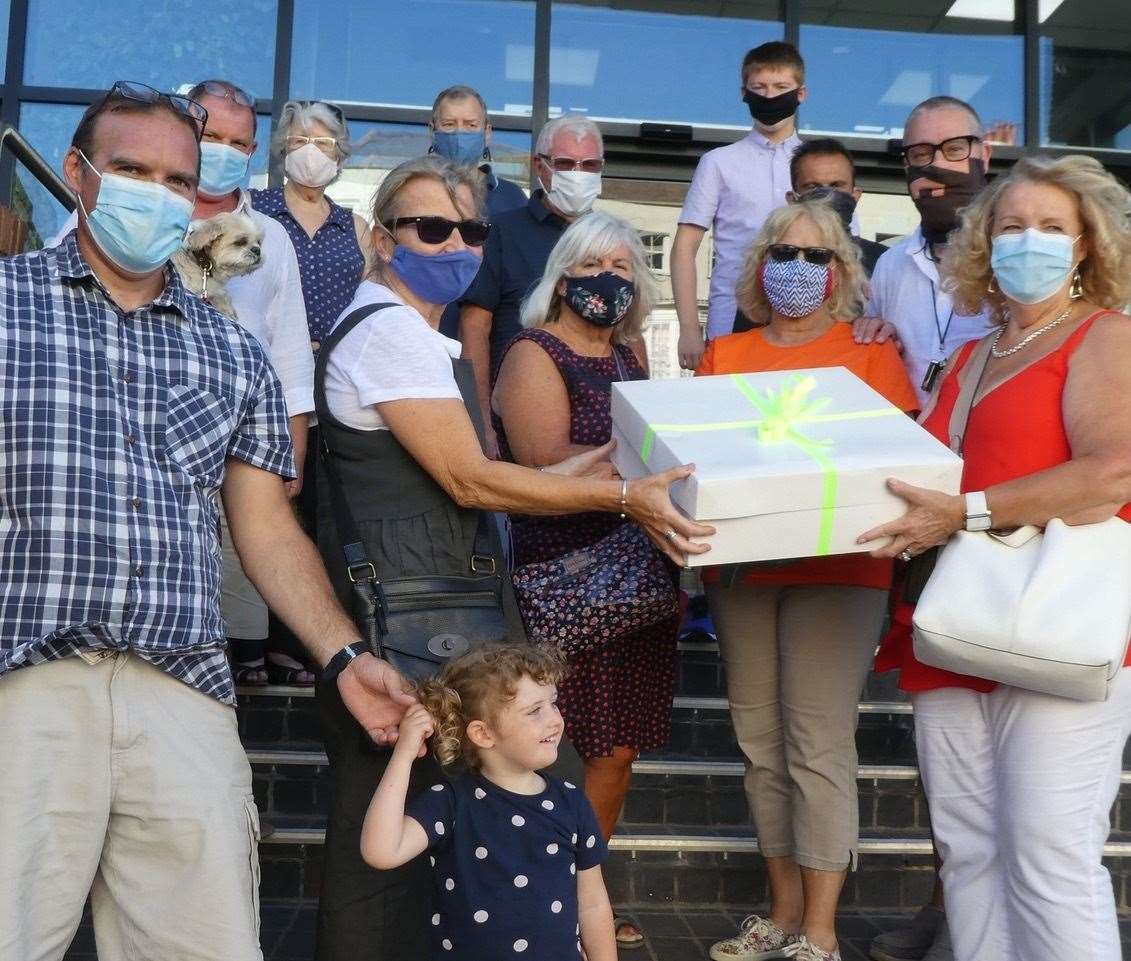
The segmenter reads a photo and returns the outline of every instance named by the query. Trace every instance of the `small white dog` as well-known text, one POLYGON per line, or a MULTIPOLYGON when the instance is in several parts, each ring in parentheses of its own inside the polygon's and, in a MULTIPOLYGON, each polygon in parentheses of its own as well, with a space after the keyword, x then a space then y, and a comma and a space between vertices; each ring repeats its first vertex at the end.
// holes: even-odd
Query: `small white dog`
POLYGON ((209 219, 193 222, 182 247, 171 258, 179 275, 189 290, 232 319, 237 317, 226 288, 226 282, 232 277, 245 275, 259 268, 263 262, 262 249, 263 234, 261 228, 247 215, 232 212, 219 214, 209 219))

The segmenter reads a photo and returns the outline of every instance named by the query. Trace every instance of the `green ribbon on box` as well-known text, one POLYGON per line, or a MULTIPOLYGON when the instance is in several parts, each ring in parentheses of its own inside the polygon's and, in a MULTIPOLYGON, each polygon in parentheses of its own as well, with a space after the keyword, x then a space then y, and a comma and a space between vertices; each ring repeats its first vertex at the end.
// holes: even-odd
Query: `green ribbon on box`
POLYGON ((830 553, 838 486, 838 475, 835 465, 827 453, 833 442, 829 440, 815 440, 802 433, 799 428, 802 424, 835 422, 898 415, 904 413, 895 407, 834 413, 822 413, 833 402, 831 397, 813 398, 809 396, 818 385, 814 375, 794 375, 788 378, 778 390, 767 389, 762 394, 740 374, 730 375, 737 388, 762 416, 756 419, 691 425, 661 424, 647 426, 640 452, 643 463, 647 465, 652 453, 656 436, 662 432, 707 432, 756 429, 758 441, 763 444, 792 443, 813 459, 822 472, 821 515, 816 556, 822 556, 830 553))

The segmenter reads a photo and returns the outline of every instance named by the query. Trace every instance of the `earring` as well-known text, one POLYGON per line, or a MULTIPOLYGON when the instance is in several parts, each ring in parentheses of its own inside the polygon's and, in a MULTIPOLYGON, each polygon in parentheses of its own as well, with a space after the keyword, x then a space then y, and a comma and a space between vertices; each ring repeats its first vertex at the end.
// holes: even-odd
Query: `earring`
POLYGON ((990 280, 987 286, 987 293, 991 294, 995 294, 999 292, 995 287, 995 276, 991 274, 990 280))
POLYGON ((1084 294, 1080 272, 1078 266, 1074 271, 1069 294, 1069 300, 1076 300, 1082 298, 1084 294))

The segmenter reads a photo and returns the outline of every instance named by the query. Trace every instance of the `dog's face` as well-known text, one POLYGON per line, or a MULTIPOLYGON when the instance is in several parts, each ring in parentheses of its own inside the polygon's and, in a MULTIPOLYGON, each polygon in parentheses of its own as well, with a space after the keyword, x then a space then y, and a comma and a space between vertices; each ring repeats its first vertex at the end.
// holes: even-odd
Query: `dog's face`
POLYGON ((239 213, 222 213, 206 220, 195 222, 185 240, 185 247, 196 256, 205 258, 211 262, 213 275, 222 279, 247 274, 259 267, 262 261, 262 231, 250 217, 239 213))

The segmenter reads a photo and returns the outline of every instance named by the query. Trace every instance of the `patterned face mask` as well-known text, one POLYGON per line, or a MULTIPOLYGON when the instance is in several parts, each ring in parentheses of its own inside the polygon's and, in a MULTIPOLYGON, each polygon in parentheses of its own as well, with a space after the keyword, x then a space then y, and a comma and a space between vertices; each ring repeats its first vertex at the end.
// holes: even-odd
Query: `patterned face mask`
POLYGON ((614 327, 623 321, 635 299, 634 283, 610 271, 606 271, 596 275, 579 277, 564 277, 565 287, 564 300, 572 310, 589 323, 603 327, 614 327))
POLYGON ((810 263, 800 258, 783 262, 768 258, 762 265, 760 273, 763 291, 773 310, 784 316, 793 317, 807 316, 817 310, 832 293, 832 274, 829 266, 810 263))

